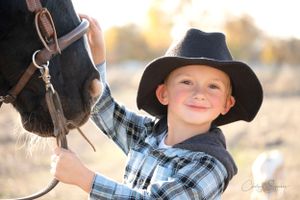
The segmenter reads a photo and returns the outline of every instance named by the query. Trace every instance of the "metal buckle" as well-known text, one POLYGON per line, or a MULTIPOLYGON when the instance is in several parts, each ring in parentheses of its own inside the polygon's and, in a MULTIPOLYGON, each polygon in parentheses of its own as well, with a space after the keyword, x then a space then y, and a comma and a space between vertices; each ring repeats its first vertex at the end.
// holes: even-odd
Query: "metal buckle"
POLYGON ((40 50, 38 50, 34 52, 32 56, 32 61, 35 67, 36 67, 41 70, 44 66, 48 66, 47 67, 49 66, 49 61, 46 62, 46 64, 44 64, 41 66, 36 63, 36 55, 39 51, 40 53, 40 50))
POLYGON ((55 92, 54 88, 50 80, 51 78, 51 74, 50 76, 48 65, 42 65, 40 69, 41 77, 45 83, 46 91, 47 89, 48 91, 49 87, 54 95, 55 92))

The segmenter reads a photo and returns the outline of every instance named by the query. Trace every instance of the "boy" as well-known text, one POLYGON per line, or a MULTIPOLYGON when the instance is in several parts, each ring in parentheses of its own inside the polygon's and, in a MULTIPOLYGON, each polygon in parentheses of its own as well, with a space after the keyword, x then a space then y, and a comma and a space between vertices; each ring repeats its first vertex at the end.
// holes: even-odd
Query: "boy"
POLYGON ((63 182, 77 185, 90 194, 90 199, 220 199, 230 180, 237 172, 236 166, 230 154, 226 149, 225 138, 221 130, 217 126, 224 125, 239 120, 251 121, 257 113, 262 103, 262 88, 258 79, 249 66, 241 62, 233 60, 226 45, 224 35, 220 33, 206 33, 196 29, 189 29, 182 39, 170 47, 164 56, 152 61, 146 68, 143 74, 139 85, 137 97, 137 106, 155 117, 155 119, 145 116, 138 115, 117 104, 111 96, 108 85, 105 81, 105 58, 102 34, 96 21, 84 15, 91 23, 90 35, 94 35, 90 40, 94 63, 103 63, 97 65, 100 72, 103 84, 103 94, 94 108, 92 119, 99 128, 121 148, 128 157, 123 184, 118 183, 88 169, 79 160, 72 151, 56 148, 53 158, 52 172, 57 179, 63 182))

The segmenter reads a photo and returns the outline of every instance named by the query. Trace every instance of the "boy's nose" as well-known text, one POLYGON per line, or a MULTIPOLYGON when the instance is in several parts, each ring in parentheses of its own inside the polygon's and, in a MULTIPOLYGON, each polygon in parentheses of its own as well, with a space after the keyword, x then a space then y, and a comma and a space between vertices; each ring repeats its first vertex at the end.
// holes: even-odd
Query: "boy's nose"
POLYGON ((197 86, 194 88, 193 95, 194 99, 200 100, 204 100, 206 98, 205 94, 205 90, 199 86, 197 86))

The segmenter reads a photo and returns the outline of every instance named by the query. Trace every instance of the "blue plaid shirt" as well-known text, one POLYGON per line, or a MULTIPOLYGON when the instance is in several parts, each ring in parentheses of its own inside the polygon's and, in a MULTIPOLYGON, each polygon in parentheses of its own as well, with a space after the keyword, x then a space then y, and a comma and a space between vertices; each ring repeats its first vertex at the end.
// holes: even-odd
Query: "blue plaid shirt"
POLYGON ((134 113, 116 103, 112 97, 107 83, 105 77, 105 63, 97 66, 103 83, 103 94, 93 109, 92 119, 97 126, 122 149, 128 158, 123 183, 119 183, 104 176, 99 173, 96 174, 90 195, 90 199, 122 199, 126 200, 131 199, 165 199, 179 200, 194 199, 221 199, 221 195, 224 189, 224 181, 227 176, 226 168, 215 158, 203 152, 198 152, 177 148, 159 148, 159 144, 165 133, 163 134, 154 134, 155 119, 134 113))

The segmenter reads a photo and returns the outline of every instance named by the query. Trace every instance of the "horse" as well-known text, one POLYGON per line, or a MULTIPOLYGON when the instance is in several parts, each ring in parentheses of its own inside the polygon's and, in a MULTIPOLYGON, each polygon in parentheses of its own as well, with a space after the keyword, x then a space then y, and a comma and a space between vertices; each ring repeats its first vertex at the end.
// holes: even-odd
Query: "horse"
MULTIPOLYGON (((70 129, 77 128, 84 124, 88 119, 94 104, 101 92, 100 88, 99 74, 94 65, 87 40, 83 35, 87 31, 88 25, 88 21, 81 21, 74 9, 71 0, 8 0, 0 0, 0 48, 1 52, 0 57, 0 106, 4 103, 11 103, 20 115, 23 127, 29 132, 42 137, 60 137, 58 144, 63 147, 67 147, 65 135, 70 129)), ((47 193, 57 185, 58 181, 54 179, 47 188, 33 195, 18 199, 35 199, 47 193)))
MULTIPOLYGON (((68 123, 68 129, 78 127, 85 123, 88 119, 93 105, 99 94, 90 94, 94 91, 95 83, 99 85, 99 75, 94 65, 86 39, 83 37, 74 42, 56 55, 51 55, 48 68, 53 87, 59 95, 62 109, 65 117, 70 123, 68 123)), ((36 30, 35 13, 29 11, 26 3, 34 0, 21 1, 17 0, 9 0, 11 1, 0 0, 0 47, 1 51, 0 58, 0 96, 4 97, 10 89, 14 87, 32 61, 33 53, 48 46, 46 42, 54 43, 53 39, 38 37, 42 34, 36 30)), ((13 107, 19 112, 23 126, 27 131, 43 137, 49 137, 54 136, 54 128, 45 97, 46 91, 38 69, 32 75, 24 87, 12 103, 13 107)), ((80 19, 76 13, 72 4, 71 0, 41 0, 42 8, 47 8, 52 17, 53 26, 58 39, 62 37, 80 25, 80 19)))

